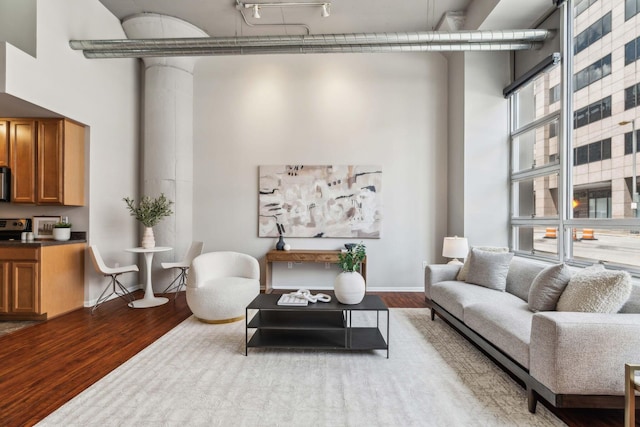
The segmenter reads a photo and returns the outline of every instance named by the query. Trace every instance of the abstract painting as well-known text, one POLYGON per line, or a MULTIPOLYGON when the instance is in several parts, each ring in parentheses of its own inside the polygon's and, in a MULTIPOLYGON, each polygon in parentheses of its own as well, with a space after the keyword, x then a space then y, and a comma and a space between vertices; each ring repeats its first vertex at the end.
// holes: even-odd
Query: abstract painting
POLYGON ((277 237, 281 229, 286 237, 381 238, 382 205, 381 192, 382 166, 338 165, 285 165, 281 166, 259 166, 259 237, 277 237))

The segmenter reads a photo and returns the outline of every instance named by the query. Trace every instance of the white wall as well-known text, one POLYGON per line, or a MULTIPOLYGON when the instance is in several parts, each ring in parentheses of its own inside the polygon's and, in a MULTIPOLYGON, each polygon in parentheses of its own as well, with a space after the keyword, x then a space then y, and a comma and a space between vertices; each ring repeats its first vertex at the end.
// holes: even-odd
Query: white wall
POLYGON ((510 82, 509 63, 509 54, 501 52, 469 52, 464 54, 464 83, 465 91, 464 114, 464 215, 465 219, 464 230, 470 245, 487 245, 508 246, 509 198, 509 183, 508 179, 509 153, 508 101, 502 96, 502 88, 510 82))
MULTIPOLYGON (((384 213, 382 239, 365 239, 369 255, 368 289, 419 289, 423 287, 422 261, 434 262, 439 259, 442 238, 446 225, 447 67, 445 58, 439 54, 297 55, 204 58, 195 67, 194 142, 194 238, 205 241, 205 250, 236 250, 257 256, 264 271, 264 254, 275 245, 275 239, 257 237, 258 169, 260 165, 291 164, 380 164, 383 168, 383 193, 384 213)), ((287 239, 293 248, 334 249, 354 239, 287 239)), ((297 281, 299 287, 318 280, 325 282, 332 280, 290 272, 295 279, 279 277, 276 270, 275 283, 297 281)))
MULTIPOLYGON (((54 207, 41 207, 4 204, 0 216, 26 216, 50 214, 70 216, 75 231, 88 231, 89 243, 98 245, 109 264, 137 262, 135 255, 123 252, 124 248, 138 246, 138 227, 134 219, 129 216, 121 199, 125 196, 137 196, 138 188, 139 93, 138 60, 86 60, 81 52, 71 50, 68 44, 69 39, 95 39, 126 38, 119 21, 96 0, 37 0, 37 57, 30 56, 8 44, 5 63, 0 58, 0 68, 6 67, 5 88, 6 93, 88 125, 87 154, 87 206, 82 208, 54 207)), ((104 285, 104 278, 96 274, 87 255, 86 266, 85 303, 90 303, 97 298, 104 285)), ((131 275, 123 279, 129 285, 137 283, 137 277, 131 275)), ((1 116, 11 116, 11 111, 0 111, 1 116)))
POLYGON ((447 55, 450 70, 448 95, 450 100, 449 117, 449 147, 448 151, 449 211, 447 230, 448 235, 458 235, 468 237, 470 246, 485 245, 508 246, 509 226, 509 184, 508 180, 509 156, 508 121, 509 117, 508 102, 502 95, 502 88, 509 83, 509 53, 466 52, 447 55))
POLYGON ((33 56, 36 56, 37 15, 36 0, 0 0, 0 41, 4 41, 8 42, 33 56))

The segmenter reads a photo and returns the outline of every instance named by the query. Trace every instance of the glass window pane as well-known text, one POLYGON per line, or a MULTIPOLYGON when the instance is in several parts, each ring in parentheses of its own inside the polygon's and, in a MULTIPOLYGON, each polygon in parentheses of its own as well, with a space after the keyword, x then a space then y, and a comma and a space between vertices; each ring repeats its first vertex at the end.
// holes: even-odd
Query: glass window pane
POLYGON ((558 228, 553 226, 541 227, 523 226, 513 227, 514 231, 513 234, 514 238, 513 247, 515 251, 520 251, 550 258, 557 259, 558 253, 558 228))
POLYGON ((635 0, 625 0, 625 20, 628 20, 636 14, 636 4, 635 0))
POLYGON ((589 155, 588 153, 589 162, 593 162, 602 160, 602 153, 601 149, 602 145, 601 142, 596 142, 598 143, 593 143, 588 146, 589 148, 588 147, 589 155))
POLYGON ((640 257, 637 256, 640 251, 640 237, 636 231, 623 230, 589 229, 579 228, 575 230, 575 239, 572 240, 573 258, 585 260, 598 260, 623 266, 637 269, 640 265, 640 257))
POLYGON ((611 54, 609 54, 602 59, 602 77, 604 77, 611 74, 611 54))
POLYGON ((608 96, 602 100, 602 118, 610 117, 611 115, 612 108, 611 103, 611 96, 608 96))
POLYGON ((588 155, 588 146, 583 146, 581 147, 577 147, 575 151, 575 165, 580 165, 587 164, 589 160, 588 155))
POLYGON ((637 41, 633 40, 632 41, 626 44, 625 47, 625 65, 635 62, 636 56, 636 42, 637 41))
POLYGON ((602 160, 603 160, 611 159, 611 138, 608 138, 602 141, 602 160))
POLYGON ((513 183, 513 190, 514 200, 517 201, 514 211, 514 216, 522 218, 558 218, 558 178, 557 174, 527 179, 513 183))
POLYGON ((512 157, 513 172, 517 172, 547 165, 557 160, 558 156, 557 128, 558 124, 557 120, 521 134, 513 139, 512 157))
POLYGON ((590 106, 589 107, 589 123, 592 123, 602 118, 602 104, 598 103, 590 106))

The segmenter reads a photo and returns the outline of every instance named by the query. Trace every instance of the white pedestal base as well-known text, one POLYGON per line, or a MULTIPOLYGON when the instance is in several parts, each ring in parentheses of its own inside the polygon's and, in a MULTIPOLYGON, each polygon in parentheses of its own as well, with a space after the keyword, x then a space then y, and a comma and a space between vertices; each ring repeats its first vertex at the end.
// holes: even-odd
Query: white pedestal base
POLYGON ((159 306, 164 304, 168 302, 168 298, 162 297, 154 297, 146 298, 147 297, 134 301, 128 304, 129 307, 134 308, 147 308, 159 306))

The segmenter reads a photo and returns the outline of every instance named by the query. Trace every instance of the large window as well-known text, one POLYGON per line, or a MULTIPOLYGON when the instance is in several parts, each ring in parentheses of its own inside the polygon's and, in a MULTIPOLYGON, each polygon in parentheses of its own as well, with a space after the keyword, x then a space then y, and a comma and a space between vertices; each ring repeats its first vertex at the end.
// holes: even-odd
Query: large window
POLYGON ((512 246, 516 252, 583 265, 602 261, 610 268, 623 268, 640 277, 640 204, 639 189, 640 121, 638 117, 640 109, 640 39, 636 28, 640 26, 640 0, 625 0, 625 14, 621 13, 620 2, 588 0, 569 0, 561 9, 570 18, 559 22, 571 22, 572 27, 565 32, 576 36, 569 39, 568 54, 564 54, 563 64, 540 73, 511 97, 513 113, 511 143, 512 246))

